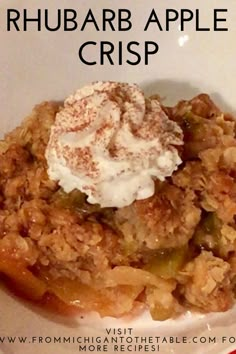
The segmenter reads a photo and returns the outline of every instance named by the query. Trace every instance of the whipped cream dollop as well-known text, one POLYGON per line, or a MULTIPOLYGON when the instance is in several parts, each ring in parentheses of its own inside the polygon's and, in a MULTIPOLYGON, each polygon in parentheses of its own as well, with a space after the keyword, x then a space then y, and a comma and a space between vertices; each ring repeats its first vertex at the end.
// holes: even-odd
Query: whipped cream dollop
POLYGON ((183 136, 180 127, 174 122, 170 120, 162 109, 157 99, 145 99, 144 95, 140 88, 134 84, 111 82, 97 82, 78 90, 65 101, 64 108, 60 110, 51 129, 50 139, 46 151, 46 157, 48 165, 48 173, 50 178, 57 181, 66 193, 77 189, 87 194, 89 203, 97 203, 104 207, 122 207, 130 204, 135 200, 148 198, 154 194, 155 185, 153 180, 158 179, 162 181, 176 170, 181 161, 175 146, 183 144, 183 136))

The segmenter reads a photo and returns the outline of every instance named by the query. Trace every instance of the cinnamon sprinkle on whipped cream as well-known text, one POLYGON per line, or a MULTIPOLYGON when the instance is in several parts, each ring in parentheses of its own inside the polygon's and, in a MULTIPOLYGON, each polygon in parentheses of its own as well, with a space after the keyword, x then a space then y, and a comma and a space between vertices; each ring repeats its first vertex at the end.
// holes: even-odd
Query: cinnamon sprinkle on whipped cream
POLYGON ((124 83, 110 82, 97 82, 78 90, 65 101, 64 107, 57 115, 54 124, 51 129, 50 139, 46 150, 46 157, 48 165, 48 172, 50 179, 58 181, 60 186, 67 192, 77 189, 87 194, 89 202, 93 204, 97 203, 104 207, 121 207, 131 204, 134 200, 148 198, 154 194, 154 180, 158 179, 162 181, 173 173, 181 162, 176 146, 183 144, 183 135, 179 126, 168 118, 157 99, 145 99, 143 92, 137 85, 124 83))

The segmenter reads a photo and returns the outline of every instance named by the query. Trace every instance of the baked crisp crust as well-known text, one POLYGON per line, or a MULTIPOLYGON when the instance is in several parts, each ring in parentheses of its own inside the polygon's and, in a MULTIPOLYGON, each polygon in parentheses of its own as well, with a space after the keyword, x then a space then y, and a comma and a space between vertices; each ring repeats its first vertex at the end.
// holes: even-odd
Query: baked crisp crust
POLYGON ((184 146, 179 149, 183 162, 178 171, 164 182, 156 182, 155 196, 147 199, 136 201, 129 206, 120 209, 99 207, 88 203, 84 194, 78 191, 65 194, 57 183, 48 178, 45 151, 49 139, 50 129, 60 108, 56 103, 43 103, 37 106, 29 117, 0 143, 0 271, 22 285, 21 273, 17 274, 16 267, 29 270, 24 283, 35 284, 27 294, 31 299, 42 298, 50 292, 67 304, 80 303, 79 308, 87 311, 96 310, 102 315, 121 316, 137 308, 149 307, 153 318, 161 320, 176 316, 187 308, 194 308, 204 312, 225 311, 233 305, 235 297, 236 261, 236 227, 235 223, 236 207, 236 152, 235 123, 232 117, 221 112, 207 95, 200 95, 189 101, 182 101, 172 108, 163 107, 169 118, 178 123, 184 133, 184 146))

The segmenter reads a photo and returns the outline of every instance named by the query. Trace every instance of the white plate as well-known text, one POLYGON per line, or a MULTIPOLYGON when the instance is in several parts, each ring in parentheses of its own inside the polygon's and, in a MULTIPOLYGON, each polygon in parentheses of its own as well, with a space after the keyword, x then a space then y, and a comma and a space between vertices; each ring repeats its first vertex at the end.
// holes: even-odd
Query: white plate
MULTIPOLYGON (((88 82, 99 80, 114 80, 135 82, 141 85, 147 94, 157 92, 173 103, 182 98, 189 98, 200 92, 208 92, 223 108, 232 112, 236 111, 235 92, 236 67, 235 63, 236 51, 235 41, 236 31, 236 0, 200 0, 196 2, 172 0, 168 8, 178 9, 180 8, 199 9, 201 26, 213 26, 213 9, 228 9, 227 24, 222 22, 222 27, 228 26, 229 32, 195 32, 194 21, 188 24, 184 32, 179 31, 179 23, 173 23, 169 32, 160 32, 153 24, 147 32, 142 31, 153 7, 156 10, 163 24, 165 9, 168 5, 165 0, 126 0, 125 2, 104 0, 97 2, 90 0, 85 1, 67 0, 15 1, 2 0, 0 4, 0 41, 1 45, 0 72, 1 133, 8 131, 19 123, 23 117, 29 113, 33 105, 43 100, 61 100, 74 90, 88 82), (110 8, 114 10, 121 8, 131 9, 133 28, 128 32, 97 32, 88 28, 83 32, 51 32, 30 30, 26 32, 7 32, 5 28, 6 8, 30 9, 32 16, 37 8, 48 8, 51 16, 59 8, 73 8, 78 10, 80 24, 89 8, 93 8, 96 18, 100 19, 102 8, 110 8), (87 66, 81 63, 77 54, 80 45, 89 39, 98 42, 104 40, 114 42, 143 41, 156 41, 159 45, 159 53, 150 58, 150 63, 147 67, 143 63, 138 66, 122 65, 87 66)), ((225 314, 213 314, 206 316, 193 316, 188 314, 177 321, 167 321, 163 323, 153 322, 147 314, 132 322, 110 319, 100 320, 95 314, 83 320, 78 319, 76 323, 70 323, 58 318, 51 318, 39 313, 32 307, 16 299, 5 291, 0 290, 0 336, 28 336, 28 341, 31 336, 66 336, 105 336, 105 328, 114 327, 133 328, 134 334, 145 336, 187 336, 190 342, 192 336, 205 337, 217 337, 217 344, 184 344, 160 345, 160 353, 191 353, 195 354, 227 352, 236 348, 236 343, 222 342, 221 337, 234 337, 236 332, 236 323, 234 325, 235 309, 225 314)), ((10 344, 5 341, 0 347, 3 353, 31 354, 70 353, 78 353, 78 345, 18 343, 10 344)), ((93 50, 89 54, 91 58, 97 53, 93 50)), ((108 353, 113 353, 111 347, 108 353)))

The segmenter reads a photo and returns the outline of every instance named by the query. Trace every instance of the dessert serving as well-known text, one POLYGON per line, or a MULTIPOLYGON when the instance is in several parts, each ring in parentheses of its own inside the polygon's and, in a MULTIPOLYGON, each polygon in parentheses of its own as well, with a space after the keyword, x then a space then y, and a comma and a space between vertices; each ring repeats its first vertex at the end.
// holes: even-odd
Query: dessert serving
POLYGON ((235 302, 236 278, 236 154, 235 121, 231 115, 222 113, 208 95, 202 94, 189 101, 180 101, 175 107, 165 107, 158 96, 145 98, 139 86, 113 82, 99 82, 84 87, 68 98, 63 105, 47 102, 36 106, 31 115, 14 131, 6 135, 0 144, 0 266, 1 278, 19 295, 62 312, 85 312, 96 311, 102 316, 120 317, 129 314, 137 314, 148 308, 154 321, 177 317, 188 309, 205 313, 229 310, 235 302))

